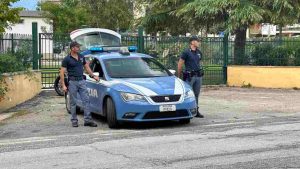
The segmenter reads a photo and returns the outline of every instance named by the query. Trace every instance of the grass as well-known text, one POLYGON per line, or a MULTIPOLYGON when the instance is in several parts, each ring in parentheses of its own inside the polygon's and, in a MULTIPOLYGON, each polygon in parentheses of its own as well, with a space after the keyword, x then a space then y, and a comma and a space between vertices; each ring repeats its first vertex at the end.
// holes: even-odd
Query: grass
POLYGON ((242 83, 244 84, 240 87, 245 88, 252 88, 252 87, 251 83, 245 84, 245 82, 242 83))

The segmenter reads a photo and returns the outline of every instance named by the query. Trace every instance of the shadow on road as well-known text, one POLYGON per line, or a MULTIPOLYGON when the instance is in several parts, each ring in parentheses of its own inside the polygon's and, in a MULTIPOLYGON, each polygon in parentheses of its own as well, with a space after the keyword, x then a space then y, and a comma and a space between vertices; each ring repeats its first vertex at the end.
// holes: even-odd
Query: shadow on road
MULTIPOLYGON (((137 130, 151 129, 172 128, 176 127, 180 128, 185 127, 190 127, 194 125, 195 124, 182 124, 178 121, 162 121, 158 122, 122 122, 119 129, 137 130)), ((107 121, 105 117, 101 116, 102 115, 93 114, 93 119, 98 123, 104 124, 107 125, 107 121)))

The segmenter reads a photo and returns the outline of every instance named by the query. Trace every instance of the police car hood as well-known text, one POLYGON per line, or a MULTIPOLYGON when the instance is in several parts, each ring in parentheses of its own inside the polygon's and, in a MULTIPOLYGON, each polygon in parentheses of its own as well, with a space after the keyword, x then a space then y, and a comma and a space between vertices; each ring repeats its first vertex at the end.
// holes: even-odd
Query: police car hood
POLYGON ((147 96, 164 95, 182 95, 185 91, 185 85, 183 81, 179 79, 174 76, 169 76, 167 77, 163 77, 143 78, 119 79, 114 82, 119 82, 119 84, 117 88, 116 89, 123 92, 127 92, 139 94, 147 96))

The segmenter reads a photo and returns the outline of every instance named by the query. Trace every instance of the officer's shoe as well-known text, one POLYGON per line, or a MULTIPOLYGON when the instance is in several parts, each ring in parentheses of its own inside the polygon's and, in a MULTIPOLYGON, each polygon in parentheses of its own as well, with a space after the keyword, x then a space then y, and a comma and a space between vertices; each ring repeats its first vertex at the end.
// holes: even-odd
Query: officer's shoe
POLYGON ((84 122, 84 126, 97 127, 97 124, 92 121, 88 122, 84 122))
POLYGON ((72 127, 78 127, 78 122, 72 122, 72 127))
POLYGON ((204 116, 198 112, 196 116, 194 117, 199 118, 204 118, 204 116))

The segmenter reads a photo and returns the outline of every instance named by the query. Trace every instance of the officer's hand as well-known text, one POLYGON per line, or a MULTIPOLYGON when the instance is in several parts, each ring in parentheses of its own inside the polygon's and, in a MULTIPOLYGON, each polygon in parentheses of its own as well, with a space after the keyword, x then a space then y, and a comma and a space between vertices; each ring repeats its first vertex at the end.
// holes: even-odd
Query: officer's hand
POLYGON ((98 76, 94 76, 94 78, 97 82, 98 81, 100 80, 98 76))
POLYGON ((65 93, 66 93, 68 89, 67 88, 64 84, 62 87, 62 88, 65 93))

